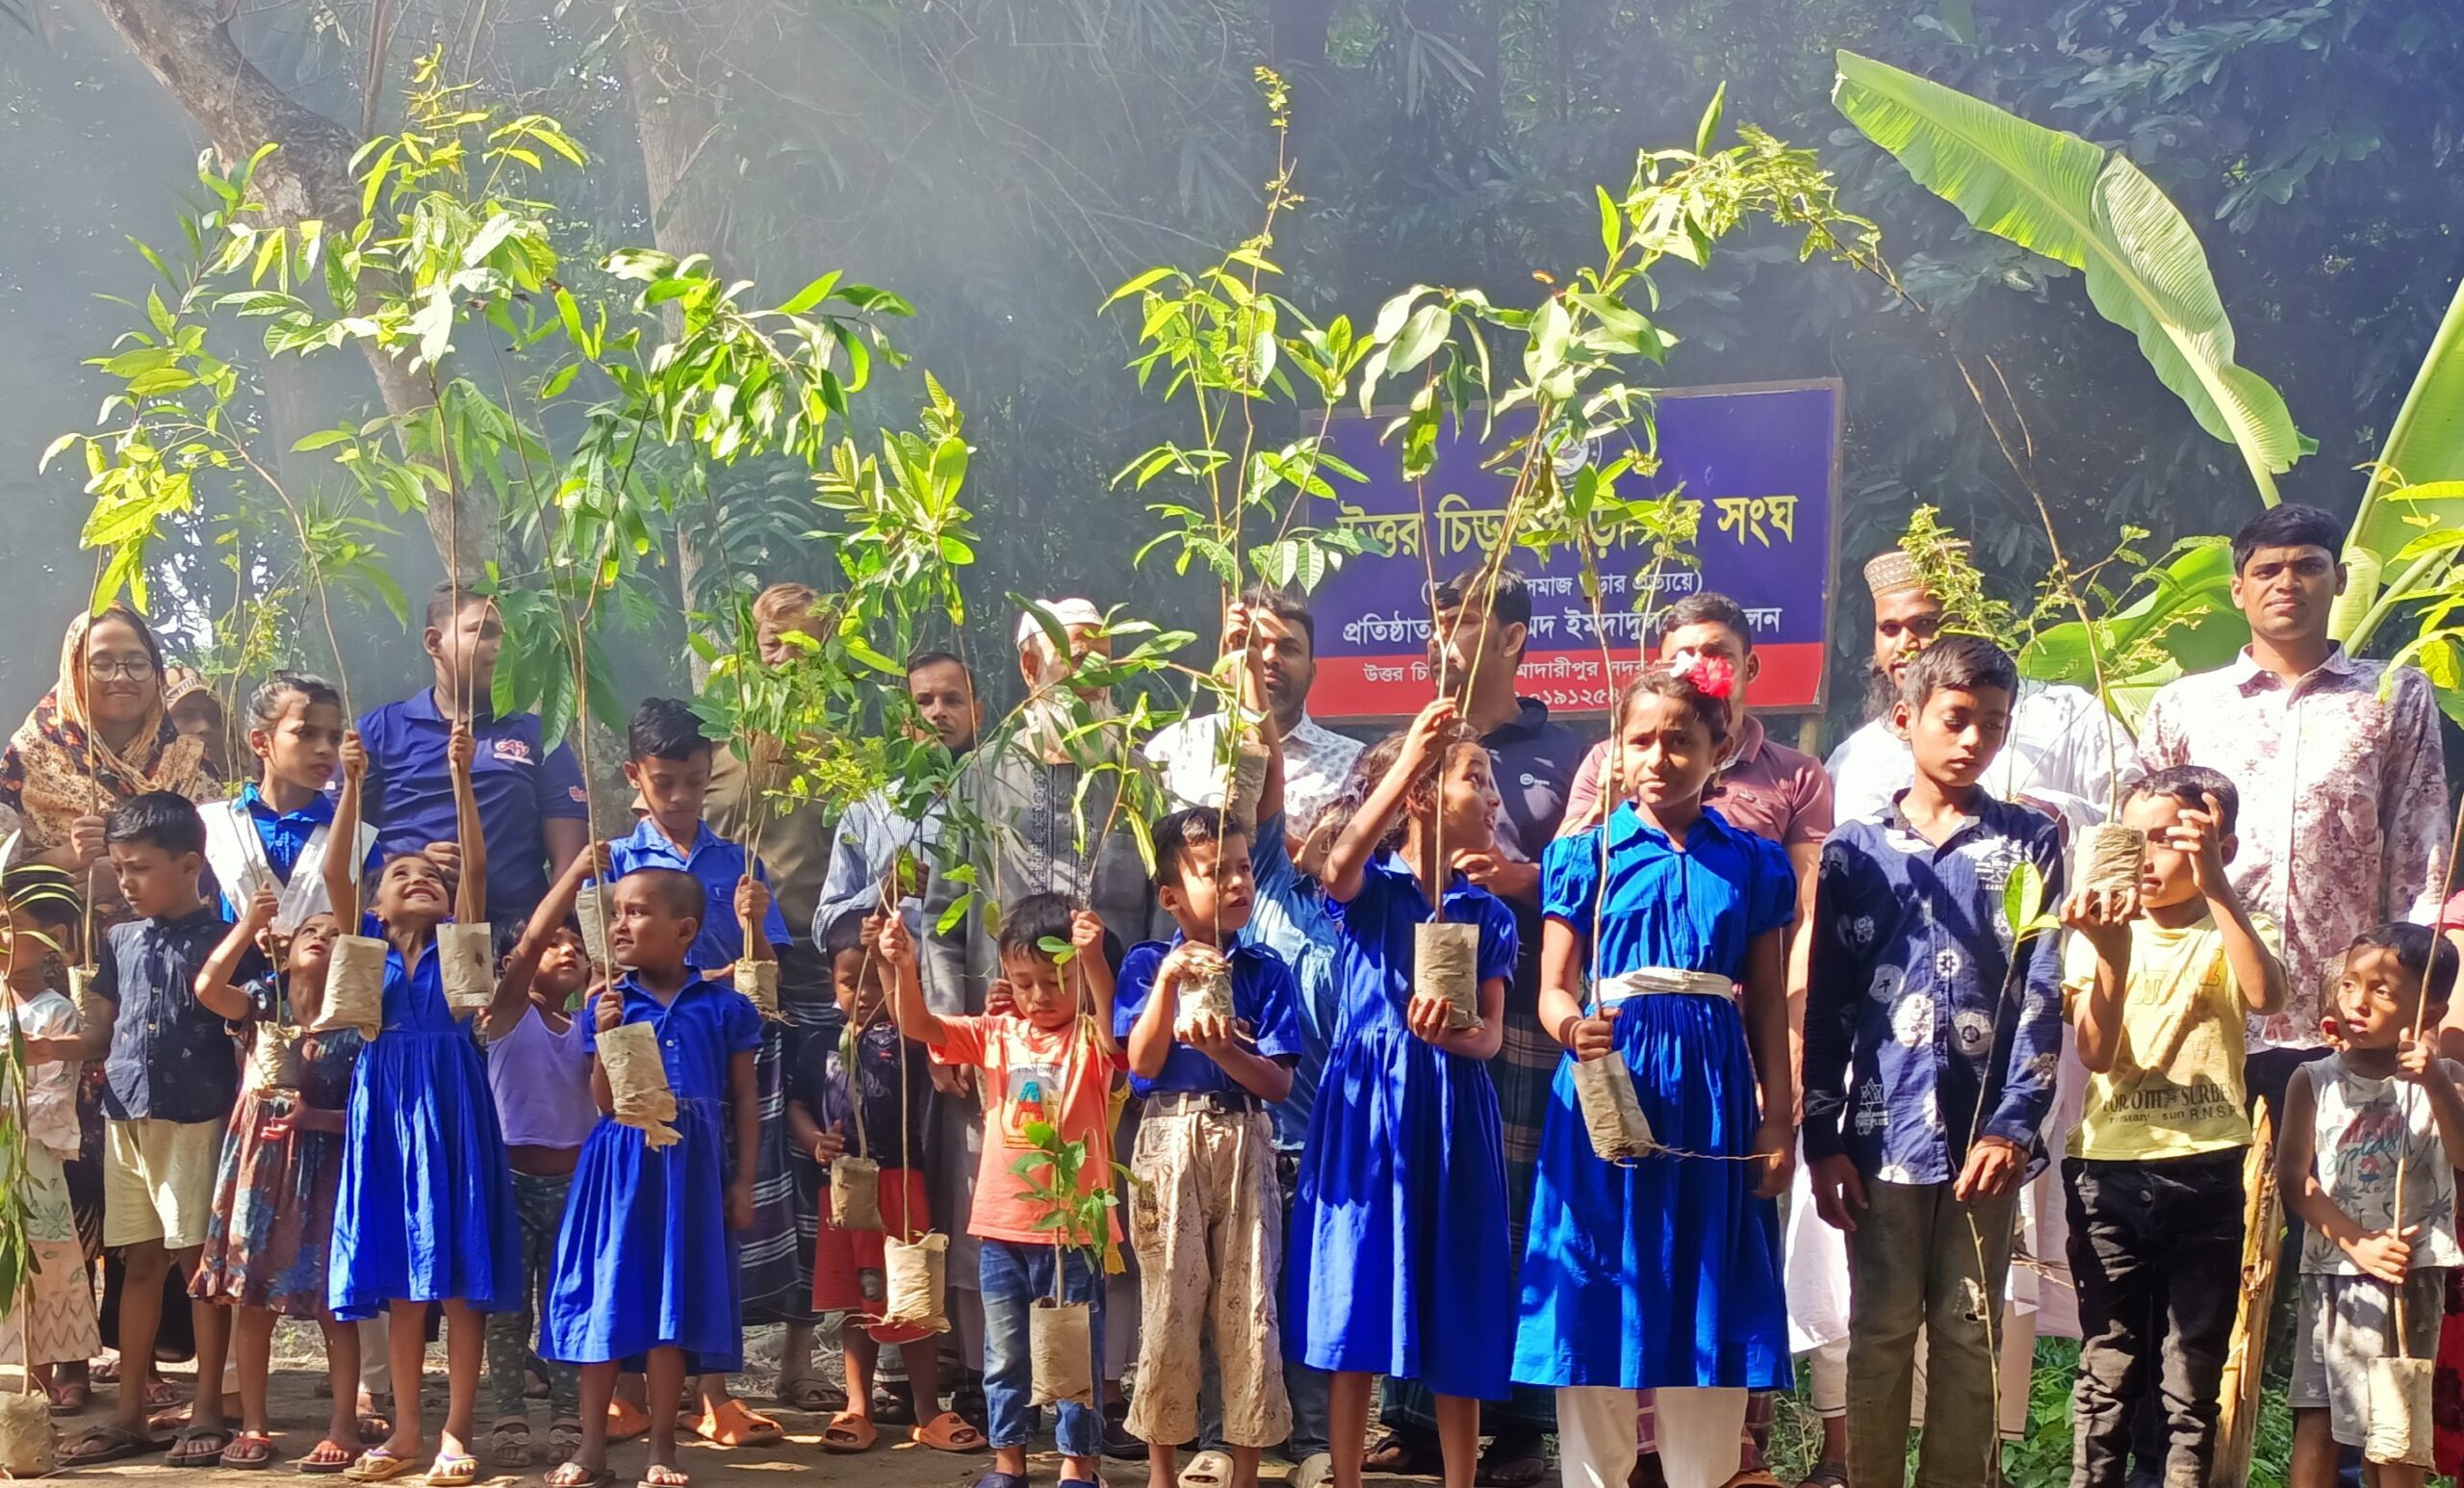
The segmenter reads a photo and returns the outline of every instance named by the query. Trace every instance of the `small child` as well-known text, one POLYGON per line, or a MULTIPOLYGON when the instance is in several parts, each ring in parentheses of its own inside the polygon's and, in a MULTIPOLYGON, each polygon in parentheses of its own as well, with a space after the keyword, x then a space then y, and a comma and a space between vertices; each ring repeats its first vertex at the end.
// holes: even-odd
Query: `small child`
MULTIPOLYGON (((489 1315, 486 1325, 488 1377, 497 1416, 490 1431, 490 1460, 500 1469, 526 1466, 531 1458, 526 1387, 548 1275, 578 1153, 600 1115, 590 1086, 593 1062, 588 1021, 571 1011, 589 985, 592 971, 581 936, 569 921, 553 924, 528 981, 528 997, 518 1005, 500 999, 484 1021, 488 1078, 506 1146, 522 1252, 524 1282, 518 1306, 489 1315)), ((541 1361, 552 1413, 547 1457, 552 1464, 568 1460, 580 1442, 578 1374, 571 1366, 541 1361)), ((500 977, 512 977, 530 925, 502 925, 497 929, 500 977)))
MULTIPOLYGON (((1018 1488, 1025 1476, 1031 1376, 1028 1307, 1040 1297, 1091 1306, 1090 1378, 1103 1377, 1104 1279, 1082 1247, 1057 1247, 1049 1210, 1026 1195, 1015 1167, 1037 1150, 1028 1128, 1048 1123, 1063 1141, 1089 1144, 1079 1178, 1082 1194, 1110 1189, 1114 1168, 1110 1095, 1122 1058, 1112 1033, 1114 973, 1104 955, 1104 926, 1094 912, 1073 909, 1056 893, 1019 898, 1002 915, 996 941, 1002 976, 988 994, 988 1007, 1007 1009, 976 1016, 937 1016, 923 1003, 914 942, 901 915, 886 916, 878 931, 877 951, 890 968, 890 1005, 903 1037, 927 1046, 937 1064, 980 1069, 985 1107, 982 1155, 969 1223, 981 1243, 981 1292, 985 1313, 985 1392, 995 1471, 983 1481, 1018 1488), (1069 947, 1065 960, 1045 947, 1062 941, 1069 947)), ((1091 1488, 1097 1481, 1105 1423, 1097 1409, 1066 1400, 1057 1406, 1056 1441, 1064 1457, 1061 1488, 1091 1488)), ((1118 1244, 1118 1219, 1110 1217, 1098 1245, 1118 1244)))
MULTIPOLYGON (((641 703, 629 726, 626 775, 646 810, 632 834, 609 845, 611 870, 618 878, 645 866, 685 871, 705 886, 707 902, 688 962, 701 976, 728 986, 738 959, 771 960, 790 939, 783 913, 766 898, 767 871, 741 847, 721 837, 704 820, 715 749, 689 703, 655 697, 641 703), (749 920, 740 920, 734 907, 743 883, 763 885, 762 908, 749 920)), ((764 1021, 757 1072, 761 1137, 755 1181, 755 1217, 736 1245, 748 1321, 806 1323, 803 1304, 810 1286, 800 1253, 795 1216, 796 1193, 784 1116, 785 1025, 764 1021)), ((722 1446, 766 1446, 783 1440, 783 1426, 730 1396, 723 1376, 697 1380, 695 1434, 722 1446)), ((793 1357, 809 1347, 792 1346, 793 1357)))
MULTIPOLYGON (((275 1456, 269 1395, 272 1336, 278 1316, 316 1321, 323 1336, 331 1393, 327 1433, 299 1464, 303 1473, 340 1473, 355 1459, 358 1427, 353 1403, 360 1376, 360 1342, 356 1326, 334 1320, 327 1304, 327 1270, 349 1086, 364 1041, 358 1030, 339 1029, 303 1036, 298 1049, 299 1084, 287 1089, 263 1086, 253 1061, 224 1145, 211 1218, 192 1294, 203 1300, 236 1307, 235 1348, 243 1427, 219 1460, 225 1469, 264 1469, 275 1456)), ((270 1025, 305 1025, 319 1013, 339 922, 329 909, 311 911, 282 947, 285 969, 240 989, 237 981, 279 915, 278 896, 271 885, 259 885, 244 911, 198 974, 199 991, 230 986, 252 1004, 254 1037, 270 1037, 270 1025)))
MULTIPOLYGON (((199 896, 205 832, 197 808, 174 792, 149 792, 133 797, 112 813, 107 828, 108 848, 122 896, 142 919, 112 927, 91 988, 94 997, 115 1007, 115 1016, 86 1032, 86 1056, 105 1061, 104 1244, 124 1253, 126 1279, 118 1320, 122 1380, 112 1420, 73 1443, 62 1456, 64 1466, 89 1466, 152 1451, 145 1404, 166 1275, 174 1265, 192 1282, 213 1208, 221 1144, 238 1090, 238 1063, 229 1026, 250 1013, 246 996, 226 985, 201 990, 195 977, 226 932, 218 911, 199 896)), ((198 1373, 191 1421, 166 1459, 171 1467, 212 1468, 233 1442, 221 1420, 228 1312, 202 1301, 191 1302, 198 1373)), ((253 976, 262 968, 250 960, 243 974, 253 976)))
MULTIPOLYGON (((332 834, 335 803, 325 792, 340 758, 346 725, 340 694, 329 682, 309 674, 282 671, 258 687, 249 701, 246 744, 259 762, 259 777, 230 800, 200 808, 206 830, 206 859, 221 890, 223 917, 236 922, 257 889, 270 885, 279 897, 271 930, 287 936, 312 913, 329 909, 322 867, 332 834)), ((353 858, 364 858, 376 836, 372 829, 361 826, 353 858)))
POLYGON ((1637 1391, 1656 1390, 1656 1450, 1668 1488, 1718 1488, 1736 1473, 1748 1391, 1788 1388, 1790 1374, 1776 1207, 1793 1159, 1795 1100, 1788 1046, 1786 963, 1797 884, 1782 847, 1732 825, 1702 797, 1728 747, 1736 677, 1731 662, 1713 655, 1677 669, 1654 662, 1623 689, 1612 717, 1622 763, 1615 776, 1632 791, 1598 828, 1553 842, 1546 854, 1540 1021, 1568 1050, 1554 1077, 1538 1160, 1514 1363, 1517 1381, 1554 1388, 1561 1460, 1568 1488, 1619 1488, 1635 1467, 1637 1391), (1600 1159, 1577 1090, 1575 1065, 1620 1055, 1654 1140, 1665 1149, 1616 1165, 1600 1159))
POLYGON ((2188 764, 2160 770, 2130 786, 2119 822, 2146 834, 2149 848, 2137 890, 2101 904, 2092 890, 2074 890, 2063 916, 2072 930, 2065 985, 2081 1062, 2091 1071, 2082 1120, 2070 1137, 2064 1168, 2070 1220, 2069 1256, 2084 1339, 2073 1395, 2074 1479, 2083 1488, 2123 1488, 2132 1459, 2132 1417, 2158 1384, 2168 1424, 2167 1482, 2206 1483, 2214 1452, 2221 1375, 2240 1297, 2246 1153, 2254 1134, 2245 1111, 2245 1018, 2278 1011, 2287 995, 2285 971, 2269 946, 2274 928, 2245 909, 2225 870, 2234 856, 2238 791, 2221 774, 2188 764))
POLYGON ((1247 831, 1219 808, 1197 807, 1164 817, 1152 830, 1159 901, 1180 929, 1173 943, 1142 942, 1124 958, 1113 1026, 1128 1051, 1132 1092, 1145 1101, 1132 1157, 1132 1239, 1141 1266, 1142 1347, 1127 1430, 1148 1444, 1151 1488, 1174 1485, 1176 1446, 1197 1437, 1201 1336, 1212 1326, 1234 1488, 1254 1488, 1261 1450, 1283 1443, 1293 1427, 1274 1306, 1283 1237, 1272 1128, 1266 1110, 1289 1096, 1301 1046, 1297 989, 1291 968, 1270 948, 1243 938, 1256 899, 1247 831), (1195 1013, 1184 1041, 1176 1033, 1182 994, 1194 981, 1219 976, 1230 985, 1230 1013, 1195 1013))
POLYGON ((1897 1488, 1905 1479, 1916 1338, 1925 1326, 1929 1393, 1917 1479, 1925 1483, 1984 1482, 1998 1475, 1997 1353, 2017 1193, 2040 1155, 2040 1132, 2052 1103, 2062 1039, 2058 937, 2040 932, 2014 951, 2004 919, 2004 885, 2025 863, 2040 875, 2048 907, 2061 904, 2062 865, 2057 824, 2032 808, 1997 801, 1978 782, 2003 744, 2019 680, 2012 659, 1988 641, 1960 635, 1935 642, 1907 666, 1891 730, 1910 743, 1916 778, 1883 814, 1839 826, 1825 844, 1819 872, 1806 1034, 1804 1146, 1820 1217, 1847 1234, 1851 1274, 1847 1478, 1859 1488, 1897 1488))
MULTIPOLYGON (((928 1058, 886 1016, 888 965, 875 950, 879 927, 859 911, 848 911, 831 925, 824 943, 845 1029, 833 1040, 814 1031, 804 1039, 790 1080, 786 1118, 794 1142, 825 1169, 843 1153, 877 1162, 882 1231, 840 1229, 832 1224, 825 1201, 815 1259, 812 1309, 820 1315, 840 1314, 847 1407, 833 1418, 822 1434, 822 1450, 841 1455, 868 1450, 879 1438, 872 1412, 881 1347, 898 1347, 918 1408, 938 1402, 938 1336, 919 1325, 884 1322, 886 1234, 911 1242, 933 1227, 920 1154, 931 1115, 932 1083, 928 1058)), ((927 1413, 928 1420, 911 1429, 911 1440, 947 1452, 980 1451, 986 1439, 955 1412, 927 1413)))
MULTIPOLYGON (((14 1316, 18 1297, 0 1297, 0 1362, 27 1364, 48 1392, 54 1415, 72 1413, 86 1386, 52 1378, 51 1365, 82 1364, 101 1351, 87 1256, 77 1237, 64 1164, 80 1155, 80 1130, 75 1100, 85 1047, 71 1002, 45 985, 50 957, 71 952, 82 912, 72 877, 57 867, 23 863, 0 874, 0 896, 6 900, 6 922, 0 926, 0 956, 6 962, 5 1024, 0 1024, 0 1039, 23 1037, 25 1067, 23 1152, 26 1174, 25 1219, 32 1263, 30 1318, 14 1316)), ((0 1129, 12 1123, 16 1109, 9 1070, 0 1064, 0 1129)))
MULTIPOLYGON (((581 1442, 574 1456, 548 1475, 551 1488, 585 1488, 607 1481, 608 1410, 624 1360, 644 1359, 651 1435, 645 1488, 686 1488, 677 1452, 678 1415, 687 1375, 727 1374, 742 1368, 741 1302, 732 1237, 751 1219, 757 1116, 754 1057, 761 1039, 759 1014, 734 988, 705 979, 689 962, 708 902, 702 884, 681 870, 646 867, 617 879, 608 909, 608 951, 623 972, 594 1006, 593 1039, 625 1024, 648 1024, 657 1031, 666 1077, 675 1097, 678 1142, 654 1150, 643 1130, 618 1122, 603 1063, 594 1063, 593 1089, 603 1114, 581 1152, 555 1248, 540 1345, 546 1357, 581 1367, 581 1442)), ((543 905, 534 929, 568 912, 578 877, 569 875, 543 905)), ((758 923, 766 896, 749 880, 738 890, 734 913, 758 923)))
POLYGON ((1338 967, 1339 1016, 1297 1179, 1287 1273, 1290 1315, 1304 1363, 1330 1373, 1328 1428, 1336 1488, 1359 1488, 1373 1374, 1422 1381, 1435 1397, 1447 1488, 1470 1488, 1476 1462, 1480 1401, 1508 1396, 1514 1300, 1500 1284, 1510 1269, 1501 1115, 1486 1063, 1500 1048, 1505 989, 1517 954, 1510 910, 1438 858, 1490 850, 1498 803, 1489 753, 1461 727, 1458 706, 1443 698, 1364 756, 1360 769, 1376 783, 1325 855, 1322 882, 1342 933, 1338 967), (1446 921, 1477 926, 1477 1020, 1455 1029, 1447 997, 1413 990, 1415 927, 1430 919, 1434 897, 1446 921))
MULTIPOLYGON (((2464 1067, 2435 1056, 2433 1039, 2457 975, 2458 953, 2427 927, 2398 922, 2365 933, 2348 948, 2334 993, 2331 1055, 2297 1068, 2288 1086, 2276 1174, 2288 1207, 2305 1225, 2296 1352, 2287 1400, 2296 1417, 2289 1488, 2330 1488, 2337 1480, 2338 1448, 2362 1445, 2370 1425, 2368 1374, 2373 1361, 2395 1354, 2427 1360, 2435 1350, 2449 1272, 2464 1262, 2456 1235, 2456 1167, 2464 1166, 2464 1099, 2455 1087, 2464 1067)), ((2364 1471, 2371 1488, 2416 1488, 2427 1480, 2423 1467, 2372 1463, 2364 1471)))
MULTIPOLYGON (((361 1454, 348 1473, 355 1481, 384 1481, 415 1472, 424 1438, 421 1409, 426 1314, 439 1304, 447 1331, 448 1408, 427 1480, 432 1488, 464 1488, 477 1478, 479 1463, 470 1450, 484 1342, 479 1315, 514 1306, 522 1286, 518 1234, 502 1137, 468 1014, 457 1014, 446 1000, 434 932, 449 917, 472 923, 485 919, 486 852, 471 773, 475 742, 467 723, 456 723, 448 741, 461 855, 458 884, 450 900, 444 871, 424 852, 403 852, 385 859, 374 887, 372 926, 388 943, 381 995, 381 1028, 353 1069, 327 1283, 328 1305, 336 1317, 353 1321, 386 1312, 397 1410, 392 1436, 361 1454)), ((355 730, 346 737, 334 836, 356 840, 367 756, 355 730)), ((359 921, 357 864, 347 854, 325 858, 328 897, 344 924, 359 921)), ((498 988, 498 1004, 519 1004, 526 991, 510 977, 498 988)))

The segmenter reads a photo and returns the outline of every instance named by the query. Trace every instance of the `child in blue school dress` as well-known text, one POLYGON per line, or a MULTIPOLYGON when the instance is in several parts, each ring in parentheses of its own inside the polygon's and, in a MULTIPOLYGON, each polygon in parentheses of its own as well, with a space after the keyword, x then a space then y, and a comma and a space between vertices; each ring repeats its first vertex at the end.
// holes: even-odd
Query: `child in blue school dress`
MULTIPOLYGON (((456 1015, 444 995, 435 932, 446 919, 484 920, 485 854, 471 776, 475 741, 466 724, 456 724, 448 747, 463 861, 458 887, 450 901, 444 873, 422 853, 395 855, 379 869, 368 930, 388 941, 379 1034, 368 1042, 352 1073, 326 1283, 329 1310, 338 1321, 358 1321, 390 1311, 389 1348, 397 1406, 394 1435, 362 1454, 345 1475, 356 1482, 382 1482, 416 1473, 423 1443, 421 1392, 427 1307, 441 1305, 446 1325, 449 1395, 439 1450, 425 1475, 432 1488, 461 1488, 476 1480, 479 1465, 470 1450, 484 1346, 482 1314, 519 1304, 523 1276, 507 1157, 470 1013, 456 1015)), ((345 843, 357 838, 367 755, 354 730, 343 748, 344 778, 330 835, 345 843)), ((360 923, 356 854, 328 853, 323 865, 328 898, 343 924, 360 923)), ((509 978, 500 996, 527 994, 509 978)))
MULTIPOLYGON (((649 1024, 657 1031, 666 1076, 676 1100, 675 1143, 653 1149, 644 1131, 616 1121, 604 1063, 594 1063, 593 1087, 603 1115, 581 1149, 551 1270, 541 1343, 544 1357, 580 1367, 582 1442, 575 1456, 549 1475, 550 1488, 589 1488, 607 1479, 608 1410, 621 1366, 644 1370, 651 1427, 646 1488, 686 1488, 677 1454, 678 1411, 687 1374, 732 1373, 742 1369, 741 1282, 732 1235, 751 1223, 760 1119, 755 1060, 763 1037, 760 1013, 734 987, 706 980, 686 962, 709 901, 693 875, 674 868, 639 868, 616 881, 608 910, 608 954, 625 971, 596 1004, 593 1039, 623 1024, 649 1024)), ((765 889, 749 877, 738 885, 734 908, 739 922, 750 925, 745 957, 763 962, 775 954, 759 929, 769 906, 765 889)), ((579 880, 570 876, 546 906, 561 918, 579 880)))
POLYGON ((1785 995, 1786 933, 1797 894, 1783 848, 1733 826, 1701 801, 1729 738, 1734 678, 1725 659, 1703 658, 1679 671, 1655 662, 1622 691, 1614 716, 1626 799, 1600 828, 1553 843, 1544 859, 1541 1022, 1568 1050, 1556 1073, 1539 1152, 1513 1362, 1514 1380, 1555 1389, 1561 1464, 1567 1488, 1622 1488, 1635 1464, 1637 1392, 1657 1390, 1658 1454, 1669 1488, 1716 1488, 1734 1475, 1747 1392, 1790 1388, 1775 1198, 1787 1185, 1794 1106, 1785 995), (1617 1164, 1597 1156, 1577 1093, 1573 1065, 1614 1053, 1623 1057, 1658 1150, 1617 1164))
POLYGON ((1327 853, 1322 879, 1341 933, 1336 974, 1338 1019, 1298 1173, 1290 1238, 1288 1346, 1309 1367, 1330 1373, 1328 1429, 1336 1488, 1360 1484, 1372 1375, 1422 1380, 1436 1398, 1447 1488, 1471 1488, 1477 1453, 1479 1401, 1506 1397, 1513 1323, 1511 1299, 1497 1283, 1510 1270, 1500 1106, 1485 1063, 1500 1048, 1504 989, 1516 958, 1515 925, 1505 905, 1437 859, 1489 851, 1496 800, 1488 753, 1462 729, 1456 705, 1442 699, 1365 756, 1358 777, 1375 783, 1327 853), (1445 920, 1477 925, 1478 1022, 1457 1031, 1443 996, 1413 993, 1415 926, 1429 919, 1432 892, 1442 894, 1445 920))

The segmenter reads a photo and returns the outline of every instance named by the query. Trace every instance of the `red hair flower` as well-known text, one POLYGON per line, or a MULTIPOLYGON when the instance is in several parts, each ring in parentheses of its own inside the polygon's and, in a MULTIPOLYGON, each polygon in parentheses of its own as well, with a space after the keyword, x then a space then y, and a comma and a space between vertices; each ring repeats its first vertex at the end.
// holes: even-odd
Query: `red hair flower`
POLYGON ((1726 658, 1715 655, 1700 655, 1681 674, 1695 691, 1707 698, 1726 702, 1732 696, 1736 680, 1734 667, 1726 658))

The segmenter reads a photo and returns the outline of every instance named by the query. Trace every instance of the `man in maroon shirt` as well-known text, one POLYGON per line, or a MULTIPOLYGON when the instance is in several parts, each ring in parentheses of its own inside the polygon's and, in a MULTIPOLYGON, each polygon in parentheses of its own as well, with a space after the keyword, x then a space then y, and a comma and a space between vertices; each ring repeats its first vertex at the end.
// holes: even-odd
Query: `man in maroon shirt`
MULTIPOLYGON (((1823 842, 1834 825, 1832 785, 1819 760, 1774 741, 1747 708, 1749 686, 1759 671, 1749 622, 1742 608, 1723 593, 1703 592, 1679 601, 1663 613, 1660 656, 1680 666, 1694 656, 1719 656, 1728 662, 1738 680, 1730 752, 1702 799, 1735 827, 1784 846, 1795 870, 1799 890, 1798 919, 1792 938, 1788 979, 1792 1062, 1800 1062, 1812 889, 1823 842)), ((1596 744, 1586 756, 1570 791, 1559 836, 1570 835, 1595 827, 1627 793, 1607 788, 1614 738, 1596 744)), ((1741 1457, 1747 1469, 1760 1464, 1759 1450, 1772 1420, 1773 1396, 1758 1393, 1749 1404, 1747 1427, 1755 1449, 1741 1457)), ((1652 1403, 1645 1397, 1639 1440, 1648 1463, 1656 1443, 1652 1403)))

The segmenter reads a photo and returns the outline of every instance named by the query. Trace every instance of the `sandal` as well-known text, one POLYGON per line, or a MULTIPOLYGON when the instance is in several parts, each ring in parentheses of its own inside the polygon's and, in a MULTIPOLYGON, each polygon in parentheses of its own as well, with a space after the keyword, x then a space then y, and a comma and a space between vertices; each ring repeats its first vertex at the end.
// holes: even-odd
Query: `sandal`
POLYGON ((194 1427, 181 1432, 174 1438, 166 1459, 166 1465, 172 1468, 198 1469, 218 1466, 225 1452, 237 1443, 238 1438, 231 1430, 218 1427, 194 1427))
POLYGON ((1851 1488, 1843 1463, 1825 1461, 1816 1463, 1800 1481, 1799 1488, 1851 1488))
POLYGON ((416 1470, 416 1464, 409 1459, 397 1456, 382 1445, 362 1452, 343 1474, 349 1481, 365 1483, 381 1483, 408 1475, 416 1470))
POLYGON ((818 1377, 807 1376, 782 1381, 774 1398, 778 1405, 808 1414, 842 1408, 845 1403, 843 1392, 833 1389, 818 1377))
POLYGON ((105 1424, 85 1432, 64 1446, 59 1455, 60 1467, 74 1468, 105 1464, 163 1451, 168 1444, 112 1424, 105 1424))
POLYGON ((851 1410, 843 1410, 834 1415, 823 1430, 819 1444, 823 1451, 834 1454, 858 1454, 870 1450, 878 1442, 878 1431, 872 1420, 851 1410))
POLYGON ((158 1375, 149 1380, 144 1391, 144 1407, 150 1413, 158 1413, 183 1405, 181 1395, 168 1382, 158 1375))
POLYGON ((582 1437, 581 1429, 577 1422, 569 1420, 552 1422, 548 1432, 548 1456, 552 1464, 561 1464, 570 1460, 579 1450, 582 1437))
POLYGON ((313 1475, 341 1474, 352 1466, 353 1458, 351 1450, 329 1438, 323 1438, 296 1465, 295 1471, 300 1474, 313 1475))
POLYGON ((912 1441, 937 1450, 954 1453, 974 1453, 986 1450, 989 1443, 983 1434, 955 1411, 945 1411, 931 1422, 913 1428, 910 1434, 912 1441))
POLYGON ((1479 1488, 1536 1488, 1548 1475, 1545 1440, 1527 1436, 1520 1439, 1496 1437, 1478 1464, 1475 1479, 1479 1488))
POLYGON ((705 1440, 724 1448, 766 1447, 778 1445, 784 1440, 784 1428, 773 1419, 752 1410, 739 1399, 729 1397, 714 1411, 699 1416, 686 1415, 679 1424, 705 1440))
POLYGON ((244 1430, 235 1436, 219 1457, 219 1466, 225 1470, 263 1470, 274 1460, 276 1454, 272 1438, 265 1433, 244 1430))
POLYGON ((917 1422, 911 1389, 903 1384, 898 1386, 886 1386, 877 1390, 873 1403, 872 1419, 882 1424, 912 1426, 917 1422))
POLYGON ((55 1384, 47 1390, 49 1414, 56 1418, 72 1417, 82 1412, 90 1400, 90 1388, 86 1380, 69 1380, 55 1384))
POLYGON ((643 1477, 637 1483, 636 1488, 690 1488, 692 1478, 680 1469, 654 1463, 645 1467, 643 1477))
POLYGON ((527 1421, 518 1417, 507 1417, 497 1422, 491 1428, 489 1438, 489 1453, 492 1463, 498 1468, 514 1469, 527 1467, 531 1461, 531 1437, 527 1421))
POLYGON ((569 1461, 558 1465, 547 1475, 544 1480, 549 1488, 613 1488, 615 1477, 613 1473, 604 1469, 593 1470, 569 1461))
POLYGON ((1178 1488, 1226 1488, 1234 1469, 1233 1461, 1227 1453, 1217 1450, 1204 1450, 1194 1454, 1181 1470, 1177 1478, 1178 1488))
POLYGON ((1331 1477, 1332 1460, 1330 1453, 1322 1451, 1309 1454, 1295 1466, 1287 1481, 1287 1488, 1321 1488, 1331 1477))
POLYGON ((466 1453, 440 1451, 433 1459, 425 1477, 428 1488, 467 1488, 475 1482, 479 1475, 479 1464, 475 1457, 466 1453))
POLYGON ((651 1424, 645 1410, 618 1395, 611 1398, 608 1410, 607 1440, 612 1443, 628 1441, 647 1434, 651 1424))
POLYGON ((1443 1472, 1442 1453, 1433 1441, 1423 1434, 1390 1430, 1372 1448, 1363 1460, 1363 1472, 1384 1475, 1436 1475, 1443 1472))

